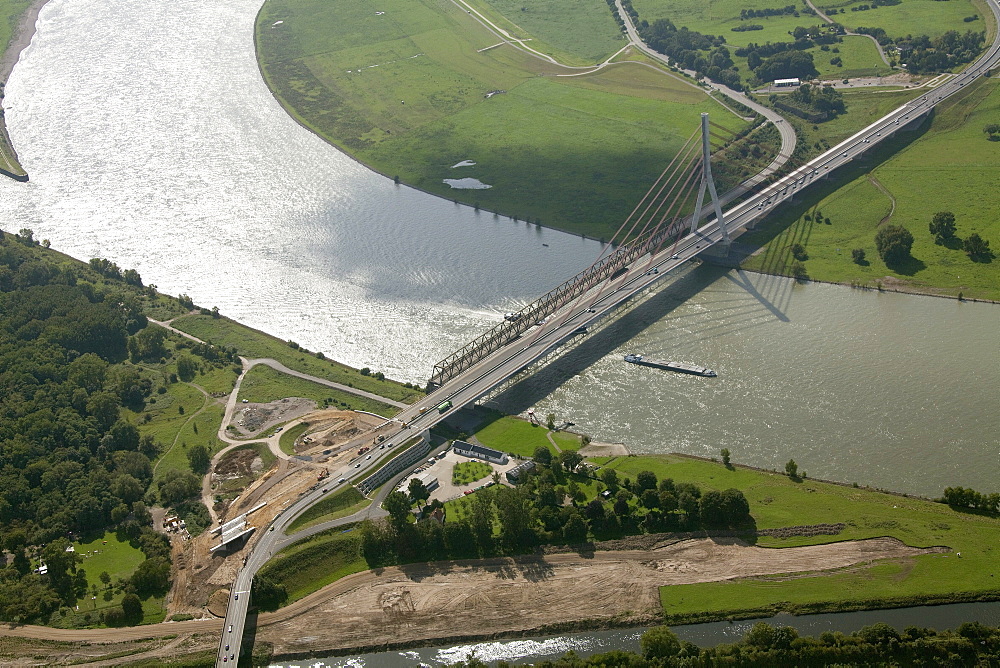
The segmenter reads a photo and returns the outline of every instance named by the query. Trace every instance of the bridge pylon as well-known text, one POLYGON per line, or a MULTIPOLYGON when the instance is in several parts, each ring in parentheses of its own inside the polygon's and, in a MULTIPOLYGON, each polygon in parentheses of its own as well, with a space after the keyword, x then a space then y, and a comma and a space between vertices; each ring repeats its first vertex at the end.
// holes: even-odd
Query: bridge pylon
POLYGON ((710 162, 711 150, 709 139, 709 113, 701 113, 702 139, 702 171, 694 213, 691 219, 690 233, 696 233, 700 222, 706 187, 709 192, 714 210, 722 235, 722 242, 727 246, 732 242, 725 224, 721 204, 713 179, 710 162))

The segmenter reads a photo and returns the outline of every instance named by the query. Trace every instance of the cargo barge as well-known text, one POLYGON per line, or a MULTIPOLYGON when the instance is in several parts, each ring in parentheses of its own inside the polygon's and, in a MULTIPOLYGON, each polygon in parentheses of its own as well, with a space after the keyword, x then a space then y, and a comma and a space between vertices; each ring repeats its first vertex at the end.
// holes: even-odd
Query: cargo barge
POLYGON ((641 355, 631 354, 624 357, 624 361, 635 364, 679 372, 682 373, 707 377, 716 377, 717 373, 713 370, 708 368, 681 362, 669 361, 659 361, 645 358, 641 355))

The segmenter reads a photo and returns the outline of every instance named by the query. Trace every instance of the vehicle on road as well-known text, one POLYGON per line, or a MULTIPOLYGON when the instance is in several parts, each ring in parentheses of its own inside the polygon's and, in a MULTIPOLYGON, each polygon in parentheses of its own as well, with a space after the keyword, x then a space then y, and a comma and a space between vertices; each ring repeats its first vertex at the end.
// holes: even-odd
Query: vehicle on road
POLYGON ((443 414, 448 410, 453 407, 453 404, 449 399, 441 404, 437 407, 438 412, 443 414))
POLYGON ((356 464, 355 463, 355 468, 359 468, 361 467, 361 463, 360 462, 356 464))
POLYGON ((674 254, 669 258, 672 260, 677 260, 679 259, 679 255, 678 254, 674 254))
POLYGON ((367 457, 366 455, 366 460, 370 460, 372 459, 372 455, 368 455, 367 457))

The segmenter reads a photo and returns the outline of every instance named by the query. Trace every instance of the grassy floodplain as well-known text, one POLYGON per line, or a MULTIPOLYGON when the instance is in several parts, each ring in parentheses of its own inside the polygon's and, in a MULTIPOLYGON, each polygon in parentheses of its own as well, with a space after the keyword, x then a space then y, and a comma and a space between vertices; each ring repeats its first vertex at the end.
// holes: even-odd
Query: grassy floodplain
POLYGON ((244 399, 256 403, 266 403, 289 397, 300 397, 313 400, 320 405, 327 403, 340 406, 348 409, 363 410, 386 416, 394 415, 400 410, 381 402, 332 388, 307 380, 285 374, 264 365, 257 365, 246 374, 240 388, 239 399, 244 399))
POLYGON ((727 469, 722 464, 683 456, 644 456, 603 460, 607 465, 632 478, 641 470, 651 470, 661 478, 696 482, 706 489, 738 488, 745 494, 758 530, 812 524, 846 524, 842 532, 836 536, 758 537, 757 546, 778 548, 889 536, 916 547, 946 546, 951 550, 907 559, 879 562, 838 572, 805 573, 797 577, 755 578, 716 583, 665 587, 660 591, 668 623, 766 615, 781 611, 806 612, 893 607, 962 600, 1000 600, 1000 570, 997 559, 1000 519, 953 511, 948 506, 916 498, 810 480, 795 481, 783 475, 742 468, 727 469))
MULTIPOLYGON (((715 122, 733 131, 745 127, 744 121, 720 108, 699 89, 646 64, 618 63, 588 75, 560 66, 506 45, 456 5, 420 0, 391 0, 350 5, 303 0, 267 0, 259 14, 256 29, 258 55, 265 80, 294 117, 373 169, 432 193, 530 221, 595 237, 610 236, 697 125, 699 112, 710 111, 715 122), (491 189, 451 189, 442 179, 476 178, 491 189), (452 167, 466 160, 476 165, 452 167)), ((560 20, 543 18, 541 9, 518 13, 519 36, 532 37, 531 48, 545 51, 547 38, 527 34, 527 29, 553 35, 561 30, 566 45, 590 28, 560 28, 560 20)), ((610 56, 613 44, 598 35, 579 46, 610 56)), ((597 4, 611 17, 606 5, 590 2, 581 11, 586 22, 597 20, 597 4)), ((510 9, 500 2, 484 13, 490 17, 510 9)))
POLYGON ((499 417, 480 427, 474 435, 482 444, 500 451, 527 458, 532 456, 538 447, 548 448, 554 455, 558 454, 552 442, 547 439, 549 434, 561 450, 575 450, 581 447, 580 436, 565 432, 549 432, 544 425, 539 425, 514 417, 499 417))
POLYGON ((361 389, 391 399, 408 403, 414 401, 423 394, 419 389, 385 379, 380 380, 373 375, 364 375, 358 370, 339 363, 316 356, 277 338, 223 317, 217 318, 205 315, 188 315, 174 320, 171 324, 177 329, 210 343, 236 349, 240 355, 249 358, 271 358, 294 370, 361 389))
POLYGON ((792 259, 789 247, 802 242, 810 259, 803 262, 810 278, 839 283, 887 287, 969 298, 1000 299, 1000 262, 974 262, 959 248, 935 244, 927 226, 936 211, 951 211, 956 215, 957 237, 964 238, 975 231, 988 241, 995 253, 1000 249, 1000 228, 991 194, 1000 186, 1000 143, 989 141, 981 128, 1000 117, 1000 81, 982 78, 960 95, 940 105, 929 123, 914 133, 902 133, 856 166, 840 170, 828 183, 806 193, 801 203, 782 206, 759 231, 744 236, 744 240, 766 244, 762 252, 743 263, 746 269, 790 275, 792 259), (904 225, 914 236, 911 262, 887 268, 876 252, 873 235, 884 224, 904 225), (866 250, 866 264, 853 263, 851 250, 857 248, 866 250), (817 210, 824 216, 823 224, 815 221, 817 210))
POLYGON ((515 37, 532 36, 532 41, 527 45, 570 65, 588 65, 602 61, 623 47, 626 41, 604 0, 550 0, 544 3, 525 3, 512 0, 476 0, 467 3, 485 14, 499 26, 508 30, 515 37))
MULTIPOLYGON (((21 18, 32 4, 31 0, 0 0, 0 56, 2 56, 13 46, 12 42, 15 31, 21 18)), ((17 177, 25 176, 26 172, 17 160, 13 147, 9 144, 5 127, 0 127, 0 170, 4 170, 17 177)), ((0 113, 0 126, 6 122, 0 113)), ((2 73, 0 73, 0 84, 4 83, 2 73)))

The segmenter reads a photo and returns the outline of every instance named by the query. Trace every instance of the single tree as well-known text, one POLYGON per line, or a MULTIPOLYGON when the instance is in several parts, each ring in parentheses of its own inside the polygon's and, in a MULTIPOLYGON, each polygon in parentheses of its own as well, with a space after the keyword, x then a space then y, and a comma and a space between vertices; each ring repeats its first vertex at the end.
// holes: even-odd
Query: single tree
POLYGON ((731 454, 728 448, 723 448, 720 452, 723 464, 727 467, 731 466, 730 465, 730 460, 731 454))
POLYGON ((408 493, 411 503, 419 503, 429 498, 430 492, 422 481, 417 478, 413 478, 409 481, 408 488, 408 493))
POLYGON ((968 256, 973 260, 990 259, 993 257, 989 246, 989 242, 984 239, 977 233, 972 233, 963 241, 963 247, 968 256))
POLYGON ((641 635, 640 644, 643 656, 647 659, 666 659, 677 655, 681 650, 681 643, 676 634, 671 631, 667 626, 658 626, 650 629, 641 635))
POLYGON ((544 466, 549 466, 552 462, 552 454, 548 447, 540 446, 535 449, 533 456, 533 460, 538 464, 544 466))
POLYGON ((583 458, 576 450, 565 450, 560 453, 559 458, 560 463, 565 470, 571 472, 575 470, 578 465, 582 462, 583 458))
POLYGON ((878 231, 875 237, 875 242, 878 253, 885 263, 890 265, 904 261, 909 257, 914 239, 912 234, 906 228, 896 225, 887 225, 878 231))
POLYGON ((555 430, 555 421, 556 417, 554 413, 548 413, 546 419, 546 425, 549 430, 555 430))
POLYGON ((860 265, 864 263, 866 254, 864 248, 852 249, 852 258, 855 263, 860 265))
POLYGON ((990 140, 994 140, 998 134, 1000 136, 1000 124, 994 123, 986 125, 983 129, 984 133, 987 134, 990 140))
POLYGON ((125 595, 121 603, 126 621, 131 624, 137 624, 142 621, 143 613, 141 599, 135 594, 130 593, 125 595))
POLYGON ((203 444, 197 444, 188 449, 187 454, 191 468, 196 473, 204 475, 208 470, 211 460, 208 449, 203 444))
POLYGON ((952 212, 944 211, 935 213, 929 226, 930 233, 935 236, 935 243, 942 245, 948 240, 954 237, 956 230, 955 217, 952 212))
POLYGON ((612 493, 616 492, 619 486, 617 473, 614 469, 606 468, 602 468, 600 475, 601 480, 612 493))
POLYGON ((807 260, 808 258, 805 248, 801 243, 794 243, 790 248, 791 253, 796 260, 803 261, 807 260))
POLYGON ((785 471, 788 476, 792 478, 796 478, 798 470, 797 465, 794 461, 794 459, 790 459, 785 466, 785 471))
POLYGON ((636 475, 636 480, 640 491, 648 489, 656 489, 657 485, 657 478, 654 472, 648 471, 641 471, 636 475))
POLYGON ((406 522, 410 512, 411 503, 409 497, 401 492, 397 491, 393 491, 388 494, 383 502, 383 508, 390 514, 391 522, 395 527, 403 526, 406 522))

